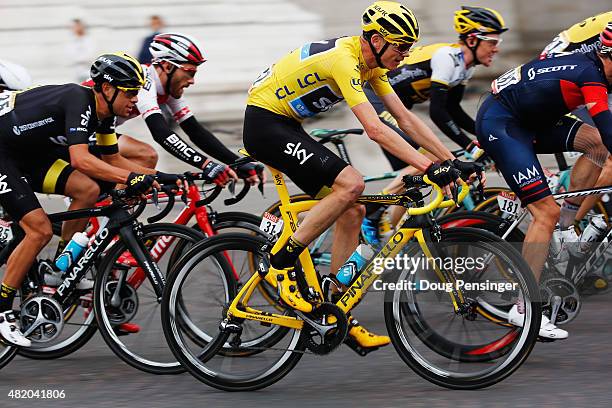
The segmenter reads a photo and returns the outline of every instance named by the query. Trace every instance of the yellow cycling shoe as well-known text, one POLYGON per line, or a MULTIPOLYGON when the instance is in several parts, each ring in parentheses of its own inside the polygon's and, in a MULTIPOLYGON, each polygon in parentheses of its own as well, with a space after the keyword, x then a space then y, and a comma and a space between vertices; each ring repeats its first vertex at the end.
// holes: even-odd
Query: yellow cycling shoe
POLYGON ((313 305, 303 298, 298 288, 295 273, 294 267, 290 267, 285 269, 275 269, 271 265, 266 276, 266 281, 277 287, 278 294, 286 305, 292 308, 309 314, 313 309, 313 305))
POLYGON ((376 348, 388 345, 390 342, 390 337, 382 335, 377 335, 368 331, 362 326, 354 318, 350 318, 349 322, 350 328, 348 332, 348 336, 352 338, 360 347, 365 349, 372 348, 376 348))

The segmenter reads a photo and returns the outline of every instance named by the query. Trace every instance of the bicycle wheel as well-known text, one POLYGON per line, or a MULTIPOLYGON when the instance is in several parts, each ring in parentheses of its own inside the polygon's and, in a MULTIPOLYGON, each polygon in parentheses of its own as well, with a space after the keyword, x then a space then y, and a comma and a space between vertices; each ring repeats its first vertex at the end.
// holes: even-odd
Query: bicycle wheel
MULTIPOLYGON (((232 234, 218 235, 198 244, 176 264, 169 274, 162 304, 162 323, 168 344, 176 357, 191 374, 199 380, 213 387, 228 391, 243 391, 259 389, 277 382, 297 364, 306 347, 301 339, 301 331, 274 326, 271 330, 263 326, 265 337, 257 335, 262 328, 259 322, 247 320, 241 323, 242 333, 240 337, 218 329, 225 314, 222 308, 214 309, 205 304, 199 294, 202 286, 200 279, 204 276, 223 273, 218 269, 225 269, 227 274, 231 274, 230 261, 237 270, 249 264, 251 259, 255 258, 267 264, 269 255, 261 250, 267 241, 263 238, 246 234, 232 234), (190 334, 184 330, 182 314, 198 317, 190 320, 204 333, 216 333, 214 338, 204 344, 194 341, 190 334), (243 357, 242 352, 253 352, 248 357, 243 357), (249 341, 249 337, 257 340, 249 341)), ((278 313, 274 306, 262 299, 256 290, 249 301, 249 306, 259 310, 278 313)))
MULTIPOLYGON (((437 223, 443 228, 466 227, 477 228, 486 230, 500 237, 506 233, 512 222, 494 214, 481 211, 462 211, 444 215, 436 219, 437 223)), ((523 243, 525 235, 520 229, 514 228, 505 240, 514 243, 523 243)))
POLYGON ((470 228, 454 228, 442 231, 442 241, 436 244, 428 243, 428 248, 436 259, 445 260, 433 267, 417 244, 409 246, 407 252, 409 259, 415 259, 414 267, 396 271, 390 279, 396 286, 386 293, 385 318, 388 331, 396 350, 403 360, 418 374, 432 383, 452 389, 475 389, 489 386, 502 380, 514 372, 527 358, 537 339, 541 317, 541 308, 537 284, 528 266, 516 250, 496 236, 486 231, 470 228), (507 324, 507 313, 516 300, 521 292, 525 300, 525 324, 523 329, 507 324), (474 268, 459 267, 459 259, 474 259, 474 268), (462 285, 459 292, 456 285, 462 285), (455 309, 453 299, 458 304, 455 309))
MULTIPOLYGON (((103 338, 115 354, 128 364, 143 371, 158 374, 177 374, 185 371, 172 355, 164 341, 160 321, 159 301, 149 281, 122 240, 117 240, 107 253, 96 277, 94 292, 94 308, 99 328, 103 338)), ((184 250, 205 238, 202 234, 189 227, 173 224, 160 223, 142 226, 142 240, 161 270, 165 272, 172 263, 171 258, 176 255, 176 246, 182 245, 184 250)), ((226 276, 212 276, 208 286, 201 289, 211 297, 228 296, 226 276)))
MULTIPOLYGON (((92 308, 92 290, 86 291, 76 291, 66 303, 67 305, 64 309, 64 326, 58 337, 50 341, 38 342, 34 340, 29 348, 19 348, 18 354, 28 358, 41 360, 61 358, 78 350, 82 347, 93 337, 97 330, 94 314, 92 308)), ((28 274, 16 299, 20 304, 22 299, 34 295, 42 295, 42 288, 38 287, 38 279, 34 279, 28 274)), ((54 258, 58 235, 39 253, 38 258, 50 260, 54 258)), ((85 278, 93 280, 96 272, 96 267, 92 267, 86 274, 85 278)), ((32 267, 30 274, 37 274, 37 262, 32 267)))

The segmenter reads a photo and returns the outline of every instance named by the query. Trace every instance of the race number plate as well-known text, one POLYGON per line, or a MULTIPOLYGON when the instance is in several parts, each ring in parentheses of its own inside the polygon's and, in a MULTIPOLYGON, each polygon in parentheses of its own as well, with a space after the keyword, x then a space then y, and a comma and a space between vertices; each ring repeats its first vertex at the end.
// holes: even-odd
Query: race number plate
POLYGON ((6 244, 12 240, 13 238, 13 233, 11 227, 11 222, 8 222, 4 220, 0 219, 0 243, 2 244, 6 244))
POLYGON ((520 201, 513 192, 502 191, 497 197, 498 204, 502 212, 509 215, 516 215, 520 207, 520 201))
POLYGON ((271 235, 276 235, 282 231, 283 225, 283 220, 279 218, 272 214, 265 212, 262 218, 259 229, 264 232, 271 235))

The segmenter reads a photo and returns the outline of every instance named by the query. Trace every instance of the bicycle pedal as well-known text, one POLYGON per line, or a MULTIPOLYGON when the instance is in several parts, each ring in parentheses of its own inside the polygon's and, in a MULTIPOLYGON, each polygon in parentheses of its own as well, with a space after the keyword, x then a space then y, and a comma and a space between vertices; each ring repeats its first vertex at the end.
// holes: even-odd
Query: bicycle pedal
POLYGON ((345 344, 359 355, 363 357, 364 357, 371 352, 379 349, 379 347, 374 347, 366 348, 359 345, 356 341, 356 340, 348 336, 347 336, 344 341, 345 344))

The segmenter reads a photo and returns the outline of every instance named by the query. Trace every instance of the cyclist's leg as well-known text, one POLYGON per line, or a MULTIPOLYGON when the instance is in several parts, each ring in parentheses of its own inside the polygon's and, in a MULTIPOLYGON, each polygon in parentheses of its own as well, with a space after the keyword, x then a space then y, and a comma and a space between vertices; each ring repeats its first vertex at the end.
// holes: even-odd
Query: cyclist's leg
POLYGON ((22 172, 13 160, 12 152, 0 152, 0 173, 3 177, 0 186, 0 204, 11 217, 14 222, 18 222, 25 235, 9 256, 0 292, 0 334, 10 343, 23 346, 29 346, 30 342, 20 332, 12 311, 12 304, 17 291, 20 287, 24 278, 39 252, 48 243, 52 236, 51 224, 22 172))
MULTIPOLYGON (((612 157, 609 156, 606 161, 597 181, 593 187, 601 187, 608 186, 612 185, 612 157)), ((601 197, 601 195, 590 195, 585 198, 576 214, 576 220, 580 220, 584 218, 589 211, 593 208, 601 197)))
POLYGON ((158 161, 158 155, 155 149, 150 145, 144 142, 138 140, 128 135, 122 134, 123 135, 118 134, 118 139, 119 151, 121 155, 142 166, 150 168, 155 168, 158 161))
POLYGON ((559 209, 554 200, 550 197, 551 193, 546 182, 543 170, 536 156, 533 142, 536 137, 535 131, 527 130, 521 127, 508 111, 497 101, 490 96, 485 102, 478 113, 477 122, 477 129, 478 139, 483 149, 492 157, 507 183, 532 214, 533 220, 528 230, 523 247, 523 256, 534 272, 535 277, 538 281, 548 252, 548 246, 554 229, 559 217, 559 209))

